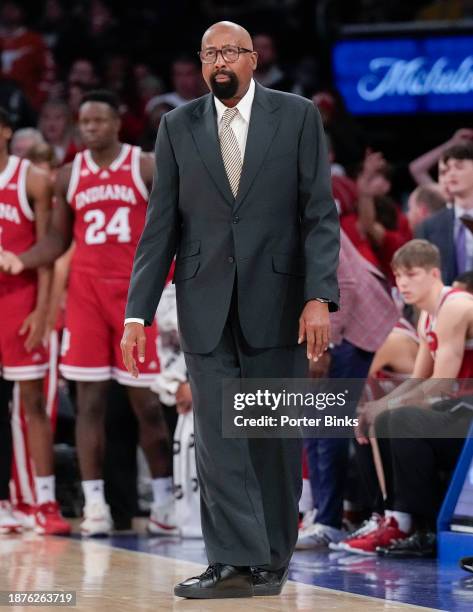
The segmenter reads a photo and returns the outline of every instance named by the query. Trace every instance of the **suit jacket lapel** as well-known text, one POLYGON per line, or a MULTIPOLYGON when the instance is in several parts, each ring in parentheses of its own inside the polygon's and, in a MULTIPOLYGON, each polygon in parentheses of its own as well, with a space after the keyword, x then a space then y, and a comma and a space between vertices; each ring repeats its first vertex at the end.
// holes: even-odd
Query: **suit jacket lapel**
POLYGON ((195 109, 192 118, 192 133, 202 159, 210 175, 224 198, 233 206, 234 199, 223 163, 217 131, 217 126, 215 106, 213 102, 213 95, 209 94, 203 100, 201 105, 195 109))
POLYGON ((241 205, 261 167, 276 133, 280 118, 277 111, 278 107, 268 95, 267 91, 261 86, 256 83, 255 97, 253 102, 248 132, 243 166, 237 196, 234 202, 234 208, 236 210, 241 205))
POLYGON ((222 195, 235 209, 240 206, 247 194, 264 160, 275 135, 279 122, 278 106, 268 95, 267 91, 256 83, 255 96, 252 108, 243 164, 238 193, 236 199, 233 196, 223 162, 221 154, 217 130, 216 112, 212 94, 207 95, 193 112, 191 127, 193 136, 203 161, 208 171, 222 195))

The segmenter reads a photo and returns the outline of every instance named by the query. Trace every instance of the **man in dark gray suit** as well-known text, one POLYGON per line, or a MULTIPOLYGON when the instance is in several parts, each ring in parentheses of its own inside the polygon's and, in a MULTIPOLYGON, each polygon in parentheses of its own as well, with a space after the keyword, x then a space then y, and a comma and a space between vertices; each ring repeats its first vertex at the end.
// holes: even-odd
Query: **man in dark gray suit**
POLYGON ((329 311, 337 310, 339 297, 336 276, 339 245, 338 217, 332 195, 325 140, 319 115, 308 99, 263 88, 251 79, 258 60, 249 35, 242 27, 224 21, 209 28, 204 35, 200 55, 205 80, 212 93, 166 114, 161 123, 156 144, 157 175, 150 199, 146 224, 135 258, 128 299, 122 349, 126 366, 136 377, 139 371, 132 352, 136 346, 139 363, 144 350, 144 325, 152 322, 172 259, 177 251, 175 277, 180 334, 190 377, 195 415, 196 456, 201 492, 203 532, 210 566, 203 574, 175 586, 175 595, 191 598, 213 598, 279 594, 287 576, 287 568, 297 539, 298 503, 301 487, 301 441, 296 439, 222 439, 222 379, 234 378, 305 377, 307 358, 317 360, 329 343, 329 311))
POLYGON ((452 203, 431 216, 416 228, 415 233, 417 238, 426 239, 438 247, 441 253, 441 269, 443 282, 447 285, 451 285, 458 275, 473 269, 473 151, 473 142, 467 141, 453 145, 444 151, 441 158, 444 166, 444 176, 452 203))

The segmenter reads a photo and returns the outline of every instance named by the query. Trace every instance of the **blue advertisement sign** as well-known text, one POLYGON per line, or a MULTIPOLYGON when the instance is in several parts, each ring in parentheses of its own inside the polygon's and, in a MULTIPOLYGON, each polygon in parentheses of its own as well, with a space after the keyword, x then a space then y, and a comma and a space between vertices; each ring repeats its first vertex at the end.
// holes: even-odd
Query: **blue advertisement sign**
POLYGON ((335 43, 332 56, 335 85, 344 99, 349 111, 354 114, 378 114, 464 112, 473 111, 473 36, 431 37, 391 39, 348 40, 335 43))

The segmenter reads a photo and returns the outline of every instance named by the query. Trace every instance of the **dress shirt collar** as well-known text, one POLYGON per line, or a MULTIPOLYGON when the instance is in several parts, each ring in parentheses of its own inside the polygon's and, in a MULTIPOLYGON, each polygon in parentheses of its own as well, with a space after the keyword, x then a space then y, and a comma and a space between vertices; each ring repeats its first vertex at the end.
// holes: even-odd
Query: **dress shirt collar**
MULTIPOLYGON (((255 83, 253 79, 251 79, 249 87, 246 93, 236 106, 242 118, 247 122, 248 124, 250 120, 252 104, 254 99, 255 89, 255 83)), ((214 96, 215 105, 217 114, 217 122, 219 125, 225 111, 228 107, 223 104, 219 99, 214 96)))
POLYGON ((458 220, 463 216, 473 217, 473 208, 463 208, 457 205, 454 205, 454 209, 455 217, 458 220))

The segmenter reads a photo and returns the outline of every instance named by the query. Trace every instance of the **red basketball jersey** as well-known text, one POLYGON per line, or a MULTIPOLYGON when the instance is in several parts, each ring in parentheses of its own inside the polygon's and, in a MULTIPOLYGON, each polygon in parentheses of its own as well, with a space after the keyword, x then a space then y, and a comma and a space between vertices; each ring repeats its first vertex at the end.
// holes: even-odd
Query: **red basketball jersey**
MULTIPOLYGON (((460 297, 467 297, 471 299, 473 308, 473 295, 465 291, 448 287, 444 287, 435 313, 431 315, 425 311, 422 311, 419 323, 419 329, 421 334, 427 343, 432 356, 434 360, 438 346, 438 338, 435 329, 439 313, 445 302, 460 297)), ((465 342, 463 357, 462 363, 457 377, 458 379, 473 378, 473 339, 469 338, 465 342)))
POLYGON ((101 168, 95 163, 89 150, 77 153, 74 159, 67 195, 67 199, 74 211, 74 238, 76 245, 71 265, 74 270, 100 277, 129 279, 131 273, 134 254, 145 223, 148 192, 140 174, 140 148, 123 144, 118 157, 106 168, 101 168))
MULTIPOLYGON (((34 212, 29 204, 27 196, 26 181, 27 172, 30 162, 10 155, 6 166, 0 174, 0 246, 4 249, 18 254, 30 248, 36 242, 36 229, 34 217, 34 212)), ((28 270, 19 275, 14 276, 0 272, 0 297, 5 295, 32 282, 36 282, 37 276, 34 271, 28 270)))

